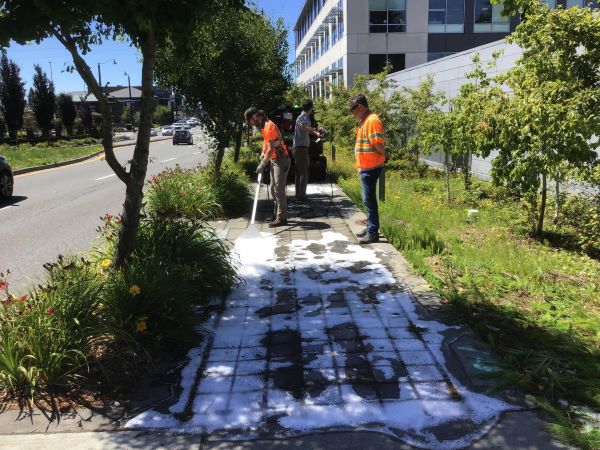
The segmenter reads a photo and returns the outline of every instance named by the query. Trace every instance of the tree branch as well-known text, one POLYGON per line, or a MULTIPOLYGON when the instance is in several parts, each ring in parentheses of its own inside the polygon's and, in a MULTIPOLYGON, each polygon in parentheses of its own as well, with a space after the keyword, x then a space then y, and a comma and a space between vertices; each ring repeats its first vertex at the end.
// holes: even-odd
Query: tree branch
POLYGON ((112 119, 110 106, 90 68, 79 53, 76 45, 71 36, 63 34, 61 30, 53 26, 52 33, 70 53, 72 57, 77 71, 98 100, 103 120, 102 129, 102 143, 107 163, 112 169, 120 180, 127 185, 130 180, 130 175, 115 157, 112 138, 112 119))

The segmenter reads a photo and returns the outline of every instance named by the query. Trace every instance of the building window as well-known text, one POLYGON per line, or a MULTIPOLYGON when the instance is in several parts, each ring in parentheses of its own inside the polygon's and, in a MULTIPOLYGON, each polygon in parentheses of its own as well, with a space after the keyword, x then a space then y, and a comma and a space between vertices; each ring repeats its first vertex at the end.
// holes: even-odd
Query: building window
POLYGON ((382 72, 385 66, 387 61, 389 61, 392 67, 392 72, 396 72, 405 69, 405 54, 369 54, 369 74, 376 74, 382 72))
POLYGON ((555 9, 556 7, 556 0, 542 0, 542 3, 544 3, 551 9, 555 9))
POLYGON ((429 18, 428 31, 434 33, 460 33, 464 32, 464 0, 429 0, 429 18))
POLYGON ((406 0, 369 0, 369 9, 370 33, 379 33, 402 32, 406 32, 406 0))
POLYGON ((567 0, 566 5, 567 8, 576 7, 583 7, 586 2, 584 1, 586 0, 567 0))
POLYGON ((475 15, 474 32, 510 32, 510 27, 509 18, 501 14, 503 7, 502 3, 492 5, 490 0, 475 0, 475 15))

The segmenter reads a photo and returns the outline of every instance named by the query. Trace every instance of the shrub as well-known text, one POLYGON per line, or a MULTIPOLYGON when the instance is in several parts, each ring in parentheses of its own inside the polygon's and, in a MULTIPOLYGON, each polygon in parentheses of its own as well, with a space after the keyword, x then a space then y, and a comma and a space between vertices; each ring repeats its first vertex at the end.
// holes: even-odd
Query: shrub
POLYGON ((126 333, 114 327, 104 307, 104 291, 102 282, 97 276, 95 268, 85 259, 59 257, 58 262, 44 265, 48 272, 47 285, 17 299, 6 290, 0 309, 0 386, 10 392, 31 397, 37 391, 67 386, 83 377, 97 355, 97 349, 114 341, 118 338, 127 343, 132 344, 126 333))
POLYGON ((578 246, 591 257, 600 258, 600 199, 597 199, 582 195, 574 195, 567 198, 562 209, 564 225, 573 230, 576 237, 578 246))
POLYGON ((224 215, 228 217, 244 213, 249 205, 248 178, 236 167, 228 164, 223 166, 219 174, 215 177, 213 168, 209 167, 186 170, 180 168, 168 169, 149 180, 150 188, 147 195, 148 200, 147 209, 151 215, 162 217, 180 217, 195 220, 210 220, 224 215))
MULTIPOLYGON (((196 306, 206 306, 211 297, 223 297, 228 293, 231 285, 238 280, 227 246, 210 230, 193 221, 183 220, 152 220, 146 219, 141 222, 138 233, 136 249, 124 270, 110 272, 107 278, 107 301, 116 325, 132 335, 146 347, 161 345, 188 344, 194 339, 193 327, 197 319, 194 313, 196 306)), ((119 225, 116 220, 106 220, 103 235, 106 240, 104 250, 98 250, 98 260, 100 265, 111 258, 119 225)))

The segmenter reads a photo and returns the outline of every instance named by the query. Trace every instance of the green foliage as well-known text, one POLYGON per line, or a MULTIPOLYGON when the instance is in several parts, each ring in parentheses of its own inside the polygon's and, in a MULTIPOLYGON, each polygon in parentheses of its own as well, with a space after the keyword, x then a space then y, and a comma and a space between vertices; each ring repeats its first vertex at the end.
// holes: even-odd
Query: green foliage
POLYGON ((247 211, 249 198, 248 179, 240 170, 230 166, 224 166, 222 171, 216 176, 211 166, 200 168, 184 170, 177 166, 175 169, 168 169, 151 178, 149 182, 150 187, 147 194, 147 209, 150 214, 157 217, 180 217, 192 220, 209 220, 224 216, 230 217, 239 215, 247 211))
POLYGON ((228 8, 218 8, 211 22, 200 23, 186 41, 171 41, 158 50, 156 78, 162 85, 172 85, 193 104, 201 103, 207 114, 202 117, 204 124, 218 142, 216 166, 219 171, 225 148, 238 128, 245 109, 252 105, 268 110, 277 106, 281 103, 285 90, 289 87, 287 32, 282 22, 272 23, 262 14, 252 10, 240 10, 228 8))
POLYGON ((526 18, 508 40, 523 48, 523 55, 506 75, 497 77, 497 83, 504 83, 513 92, 509 96, 506 92, 498 103, 495 122, 491 124, 491 134, 500 154, 493 160, 493 176, 498 183, 507 184, 516 192, 530 199, 533 232, 540 234, 543 229, 546 200, 545 182, 547 178, 557 173, 581 170, 594 165, 597 160, 596 148, 600 119, 600 18, 588 8, 576 8, 551 10, 538 2, 522 2, 526 7, 526 18), (541 190, 541 201, 538 201, 538 190, 541 190))
POLYGON ((416 89, 398 89, 396 83, 386 77, 391 69, 389 65, 382 73, 375 75, 356 75, 352 88, 347 88, 342 85, 330 86, 332 94, 330 99, 317 101, 316 114, 320 125, 332 132, 335 146, 353 149, 355 137, 356 120, 349 110, 348 99, 356 94, 361 93, 366 94, 370 109, 379 115, 383 122, 386 135, 386 149, 391 160, 400 158, 408 152, 419 153, 420 143, 416 138, 418 133, 417 126, 417 119, 424 113, 432 109, 441 101, 441 95, 433 92, 433 78, 428 78, 416 89))
POLYGON ((21 79, 19 66, 11 60, 3 53, 0 59, 0 112, 2 112, 7 127, 11 137, 16 138, 16 133, 23 125, 23 117, 25 106, 25 94, 24 83, 21 79))
POLYGON ((166 125, 172 123, 172 112, 170 106, 158 105, 154 111, 153 115, 153 119, 154 123, 161 125, 166 125))
POLYGON ((5 134, 7 129, 6 127, 6 123, 4 119, 4 117, 2 113, 0 113, 0 138, 3 138, 5 134))
POLYGON ((29 92, 29 106, 35 115, 36 121, 44 136, 48 136, 53 124, 56 102, 53 83, 49 80, 46 74, 42 70, 40 66, 36 64, 34 67, 35 73, 33 79, 33 86, 29 92))
POLYGON ((294 83, 284 94, 284 99, 287 105, 290 105, 294 107, 301 107, 303 102, 308 96, 306 91, 304 87, 296 83, 294 83))
MULTIPOLYGON (((106 271, 106 308, 110 313, 116 326, 130 334, 147 348, 158 346, 189 345, 195 338, 193 327, 197 324, 198 316, 194 314, 194 306, 206 306, 211 297, 221 297, 227 294, 232 284, 238 281, 227 247, 211 230, 204 227, 201 223, 191 220, 144 219, 140 225, 137 238, 138 242, 129 264, 121 271, 106 271)), ((96 251, 95 258, 98 266, 109 263, 112 258, 120 225, 119 220, 108 216, 101 231, 105 242, 96 251)))
POLYGON ((51 142, 41 142, 35 145, 23 144, 17 146, 4 144, 0 146, 0 154, 6 156, 14 170, 22 168, 44 165, 73 159, 91 154, 100 150, 101 148, 99 140, 91 138, 75 139, 66 141, 62 140, 51 142))
POLYGON ((600 258, 600 199, 582 195, 574 195, 568 197, 562 209, 564 227, 569 230, 576 240, 577 246, 579 248, 590 256, 596 258, 600 258))

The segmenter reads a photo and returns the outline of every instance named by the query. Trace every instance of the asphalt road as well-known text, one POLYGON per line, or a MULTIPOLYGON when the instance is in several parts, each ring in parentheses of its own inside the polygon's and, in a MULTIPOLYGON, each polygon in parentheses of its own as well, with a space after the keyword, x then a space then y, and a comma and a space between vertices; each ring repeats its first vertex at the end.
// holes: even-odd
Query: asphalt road
MULTIPOLYGON (((28 287, 39 282, 44 272, 42 264, 55 260, 58 254, 76 253, 89 250, 97 235, 96 229, 101 223, 100 217, 108 213, 115 215, 121 213, 125 192, 125 185, 119 180, 105 161, 100 158, 77 164, 15 177, 14 197, 9 201, 0 203, 0 273, 10 269, 11 273, 8 279, 13 292, 25 292, 28 287)), ((196 145, 183 145, 173 146, 171 140, 151 143, 147 178, 177 164, 186 169, 208 162, 209 145, 196 127, 193 131, 196 145)), ((126 163, 133 155, 133 146, 114 149, 120 163, 126 163)))

